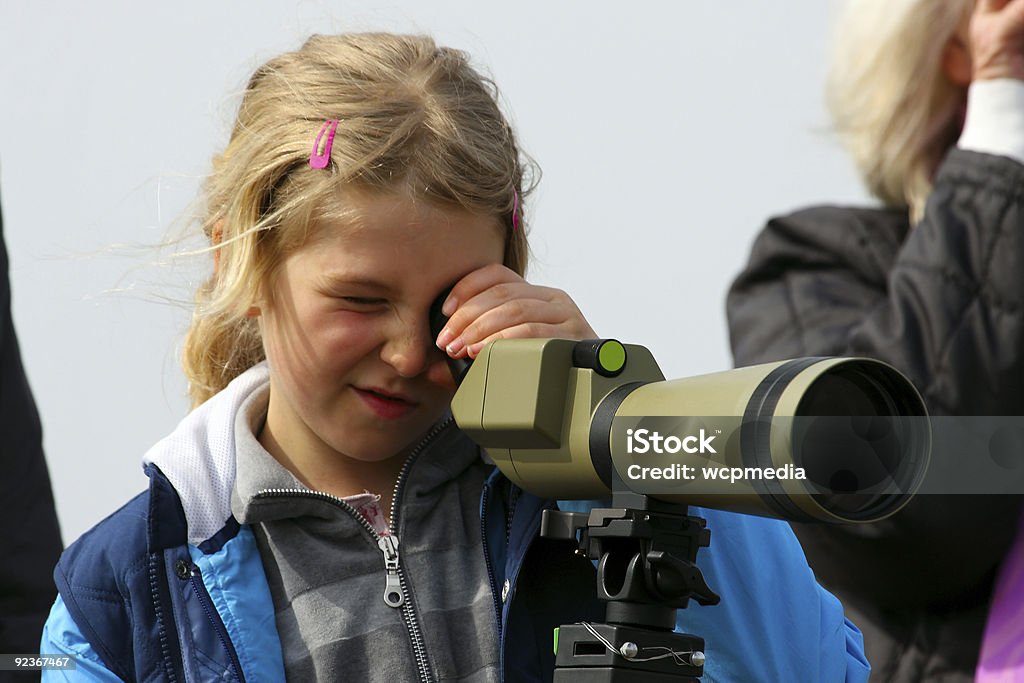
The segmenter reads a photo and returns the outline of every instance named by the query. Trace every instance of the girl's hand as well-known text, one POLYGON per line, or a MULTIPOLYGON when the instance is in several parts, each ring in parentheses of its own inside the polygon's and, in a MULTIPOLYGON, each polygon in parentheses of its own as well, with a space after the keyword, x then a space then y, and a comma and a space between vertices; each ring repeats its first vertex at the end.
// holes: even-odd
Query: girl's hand
POLYGON ((1001 78, 1024 80, 1024 0, 978 0, 971 18, 969 30, 973 80, 987 80, 1001 78))
POLYGON ((533 338, 591 339, 598 337, 571 298, 563 290, 532 285, 503 265, 493 264, 481 268, 466 275, 453 288, 445 302, 442 310, 450 319, 436 341, 437 346, 453 358, 468 356, 473 359, 487 343, 496 339, 533 338))

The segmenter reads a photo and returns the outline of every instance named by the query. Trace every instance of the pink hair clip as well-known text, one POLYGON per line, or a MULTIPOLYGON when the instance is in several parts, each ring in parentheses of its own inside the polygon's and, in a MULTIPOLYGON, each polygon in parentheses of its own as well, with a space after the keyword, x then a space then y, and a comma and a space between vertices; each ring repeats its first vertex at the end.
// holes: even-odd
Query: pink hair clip
POLYGON ((338 124, 338 119, 326 120, 321 127, 315 139, 309 161, 309 166, 314 169, 322 169, 327 167, 330 161, 332 147, 335 134, 338 124), (327 137, 321 150, 321 141, 326 130, 327 137))
POLYGON ((514 189, 514 200, 512 212, 512 223, 513 231, 517 230, 519 226, 519 197, 518 192, 514 189))

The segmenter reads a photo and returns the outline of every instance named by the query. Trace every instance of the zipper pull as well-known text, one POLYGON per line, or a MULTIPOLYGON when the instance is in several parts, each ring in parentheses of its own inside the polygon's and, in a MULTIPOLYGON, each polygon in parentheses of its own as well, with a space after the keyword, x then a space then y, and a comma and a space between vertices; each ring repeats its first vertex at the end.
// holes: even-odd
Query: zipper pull
POLYGON ((378 541, 378 545, 384 556, 385 567, 387 574, 383 599, 388 606, 396 608, 404 605, 404 596, 398 574, 399 563, 398 548, 399 542, 397 536, 392 535, 381 537, 378 541))

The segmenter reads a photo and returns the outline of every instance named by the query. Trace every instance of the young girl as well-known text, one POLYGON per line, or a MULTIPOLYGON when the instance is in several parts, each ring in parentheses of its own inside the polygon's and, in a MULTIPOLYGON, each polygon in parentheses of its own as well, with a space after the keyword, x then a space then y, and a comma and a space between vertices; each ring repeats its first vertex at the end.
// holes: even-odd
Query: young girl
MULTIPOLYGON (((177 681, 238 680, 466 681, 551 680, 553 627, 600 616, 591 564, 536 538, 541 509, 554 505, 513 488, 446 416, 455 387, 444 356, 473 356, 492 339, 526 337, 592 338, 596 335, 566 293, 526 283, 523 169, 514 135, 496 105, 493 85, 470 68, 464 55, 419 37, 374 34, 318 37, 256 70, 248 85, 232 136, 207 182, 205 231, 214 246, 214 277, 200 290, 183 360, 196 409, 144 457, 150 488, 68 548, 55 573, 60 593, 44 632, 41 653, 76 655, 76 672, 47 672, 51 679, 177 681), (427 331, 431 300, 454 283, 443 309, 451 320, 436 340, 427 331)), ((865 681, 858 631, 845 622, 838 602, 817 587, 786 524, 706 510, 715 541, 701 556, 704 573, 723 599, 721 606, 681 610, 682 628, 707 638, 707 681, 865 681)))

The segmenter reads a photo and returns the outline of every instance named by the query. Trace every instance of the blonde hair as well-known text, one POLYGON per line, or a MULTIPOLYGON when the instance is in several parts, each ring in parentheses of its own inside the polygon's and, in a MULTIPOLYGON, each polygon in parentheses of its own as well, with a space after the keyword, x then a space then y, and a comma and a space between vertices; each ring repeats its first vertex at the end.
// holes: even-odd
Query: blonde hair
POLYGON ((195 294, 196 306, 184 346, 183 365, 194 407, 224 388, 233 378, 265 357, 256 320, 246 314, 287 252, 302 244, 311 223, 326 217, 341 186, 349 183, 373 191, 403 190, 425 200, 495 217, 506 230, 504 265, 523 275, 528 256, 521 200, 533 187, 524 187, 524 165, 533 172, 534 166, 521 156, 512 130, 498 107, 496 86, 472 68, 464 52, 438 46, 428 37, 369 33, 311 37, 299 50, 278 56, 257 69, 248 83, 227 148, 213 159, 212 172, 204 186, 205 211, 201 227, 215 248, 216 272, 195 294), (339 120, 327 169, 317 170, 308 166, 314 140, 326 120, 339 120))
POLYGON ((960 131, 964 89, 949 82, 942 65, 945 46, 973 9, 974 0, 852 0, 841 17, 826 89, 827 102, 838 133, 857 166, 869 191, 887 205, 908 207, 913 221, 919 220, 932 184, 932 177, 946 151, 955 144, 960 131))

